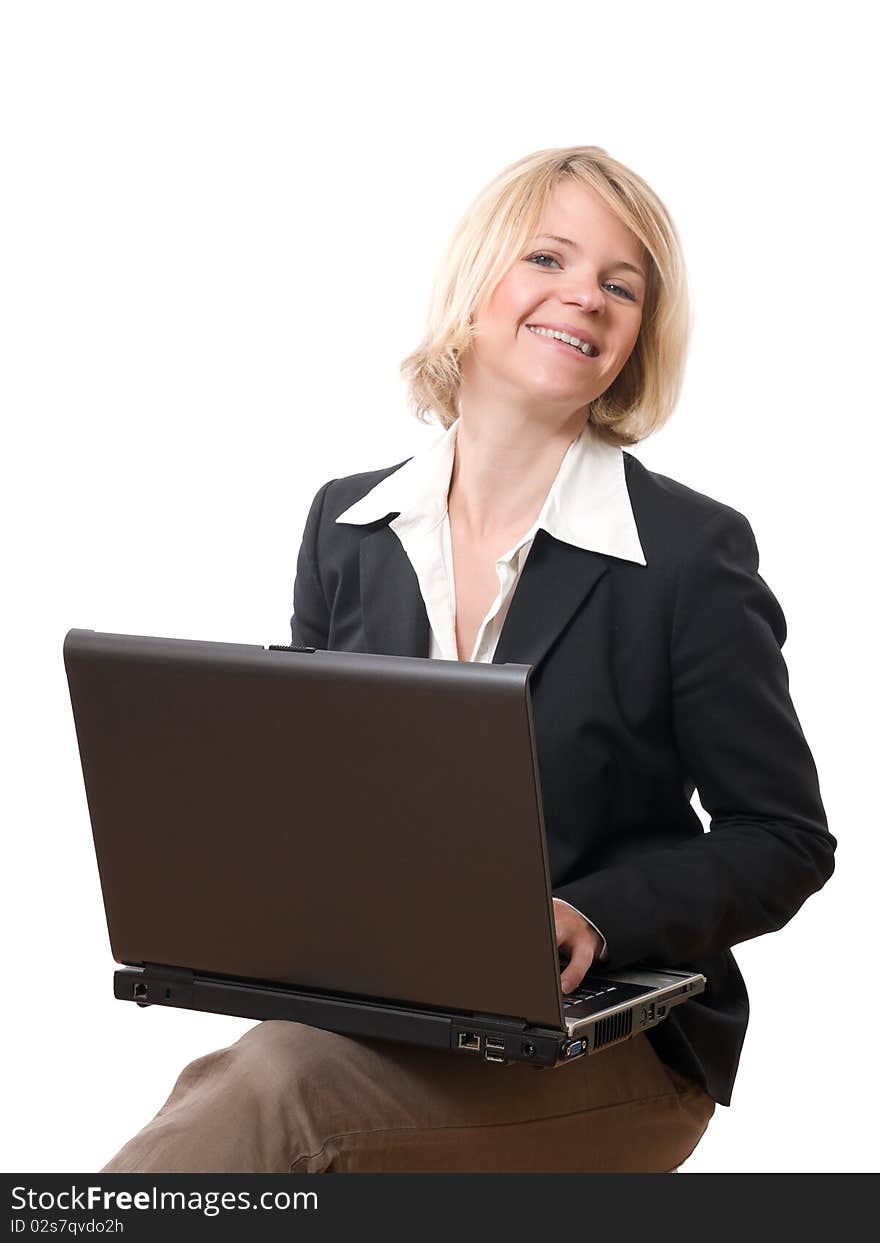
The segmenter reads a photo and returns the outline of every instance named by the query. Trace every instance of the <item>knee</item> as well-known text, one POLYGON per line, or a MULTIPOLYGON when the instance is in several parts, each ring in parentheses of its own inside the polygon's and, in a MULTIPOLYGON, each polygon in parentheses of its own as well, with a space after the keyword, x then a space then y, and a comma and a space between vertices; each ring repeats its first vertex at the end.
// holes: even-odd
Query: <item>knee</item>
POLYGON ((273 1136, 272 1146, 285 1154, 284 1170, 290 1168, 305 1157, 316 1158, 322 1153, 327 1135, 355 1124, 357 1101, 350 1069, 352 1042, 348 1037, 290 1021, 267 1021, 250 1030, 233 1047, 233 1074, 241 1115, 258 1117, 263 1134, 273 1136))
POLYGON ((319 1083, 334 1078, 348 1057, 349 1039, 336 1033, 285 1020, 271 1020, 260 1023, 249 1031, 230 1049, 237 1074, 244 1078, 250 1091, 259 1095, 266 1094, 276 1098, 282 1094, 288 1094, 299 1086, 319 1083))

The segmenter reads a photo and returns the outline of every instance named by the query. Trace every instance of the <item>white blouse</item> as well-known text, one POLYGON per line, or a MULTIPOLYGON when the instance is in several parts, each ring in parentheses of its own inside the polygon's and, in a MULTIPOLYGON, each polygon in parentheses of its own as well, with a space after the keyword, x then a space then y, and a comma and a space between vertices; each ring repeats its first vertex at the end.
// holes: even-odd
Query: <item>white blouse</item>
MULTIPOLYGON (((478 630, 469 660, 491 664, 515 589, 538 529, 575 546, 646 565, 627 489, 622 451, 599 439, 587 422, 567 450, 536 521, 514 545, 497 559, 498 591, 478 630)), ((447 503, 459 423, 457 419, 435 442, 409 460, 338 517, 337 522, 366 524, 398 511, 388 527, 394 530, 416 573, 429 621, 429 657, 457 660, 454 565, 447 503)), ((602 940, 601 958, 606 956, 606 942, 599 929, 602 940)))

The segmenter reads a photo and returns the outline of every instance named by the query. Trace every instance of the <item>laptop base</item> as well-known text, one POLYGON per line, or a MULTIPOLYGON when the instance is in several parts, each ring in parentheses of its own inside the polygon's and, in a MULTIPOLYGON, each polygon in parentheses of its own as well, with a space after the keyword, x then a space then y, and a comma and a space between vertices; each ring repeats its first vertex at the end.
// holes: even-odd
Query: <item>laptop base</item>
POLYGON ((158 1005, 261 1020, 284 1019, 356 1037, 386 1039, 452 1051, 458 1056, 479 1057, 490 1064, 503 1065, 518 1061, 543 1069, 563 1065, 588 1052, 585 1041, 571 1041, 565 1033, 495 1016, 441 1011, 412 1010, 403 1005, 360 1001, 347 997, 333 998, 282 985, 254 983, 244 984, 236 980, 153 964, 142 967, 124 967, 114 971, 114 994, 117 999, 132 1001, 142 1006, 158 1005))

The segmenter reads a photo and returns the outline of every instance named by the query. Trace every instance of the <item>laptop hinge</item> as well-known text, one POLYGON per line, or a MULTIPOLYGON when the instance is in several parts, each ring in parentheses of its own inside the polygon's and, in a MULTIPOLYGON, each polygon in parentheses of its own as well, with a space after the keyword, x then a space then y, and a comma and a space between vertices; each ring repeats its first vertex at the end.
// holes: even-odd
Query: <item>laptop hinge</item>
POLYGON ((163 978, 182 984, 192 985, 195 972, 191 969, 170 966, 149 962, 143 962, 144 971, 160 973, 163 978))
POLYGON ((496 1014, 492 1014, 480 1012, 471 1012, 471 1017, 475 1020, 487 1023, 500 1030, 505 1030, 518 1034, 530 1026, 526 1020, 520 1019, 502 1018, 496 1014))

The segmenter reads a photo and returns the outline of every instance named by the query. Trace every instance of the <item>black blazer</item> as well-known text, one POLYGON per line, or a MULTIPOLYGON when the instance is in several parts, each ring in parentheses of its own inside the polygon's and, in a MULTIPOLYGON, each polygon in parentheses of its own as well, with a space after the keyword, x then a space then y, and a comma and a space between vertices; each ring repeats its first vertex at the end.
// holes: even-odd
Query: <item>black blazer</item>
MULTIPOLYGON (((746 987, 729 947, 782 927, 833 872, 835 839, 829 834, 814 763, 789 695, 787 669, 780 650, 787 632, 782 609, 758 572, 758 552, 750 524, 739 512, 647 468, 624 451, 626 482, 647 566, 574 547, 538 530, 509 609, 492 663, 530 663, 533 713, 554 896, 568 900, 594 922, 608 940, 608 969, 638 962, 692 968, 707 975, 707 990, 646 1034, 666 1063, 700 1081, 717 1102, 728 1105, 749 1016, 746 987), (712 823, 707 834, 690 802, 695 786, 712 823)), ((320 489, 311 505, 297 562, 291 629, 293 642, 325 649, 428 657, 429 625, 416 575, 387 517, 368 525, 337 524, 334 519, 405 462, 332 481, 320 489)))

